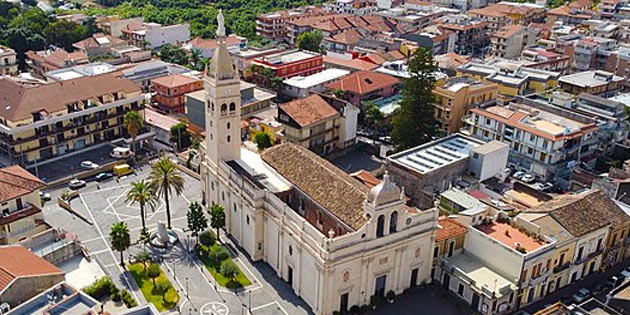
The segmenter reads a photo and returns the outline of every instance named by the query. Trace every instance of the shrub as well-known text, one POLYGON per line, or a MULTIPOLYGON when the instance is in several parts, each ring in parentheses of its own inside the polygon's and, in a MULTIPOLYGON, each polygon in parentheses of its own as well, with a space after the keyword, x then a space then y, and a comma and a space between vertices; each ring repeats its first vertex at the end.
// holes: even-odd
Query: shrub
POLYGON ((386 297, 389 300, 393 300, 395 297, 396 296, 394 291, 391 290, 387 292, 386 297))
POLYGON ((380 302, 380 296, 376 295, 372 295, 370 298, 370 306, 375 306, 379 304, 380 302))
POLYGON ((228 251, 225 247, 221 246, 215 246, 210 248, 209 257, 213 263, 217 266, 219 266, 222 261, 228 258, 229 258, 229 253, 228 251))
POLYGON ((216 241, 216 236, 213 231, 208 230, 200 234, 199 239, 200 243, 205 246, 208 247, 212 246, 216 241))
POLYGON ((88 286, 82 289, 85 293, 96 299, 99 299, 105 296, 119 293, 118 292, 117 289, 109 277, 105 276, 97 280, 88 286))
POLYGON ((137 306, 137 302, 135 300, 128 291, 127 291, 123 289, 120 294, 123 301, 125 305, 129 308, 131 308, 137 306))
POLYGON ((359 313, 360 309, 360 307, 356 305, 352 305, 354 306, 350 307, 350 312, 351 314, 355 314, 359 313))
POLYGON ((146 276, 151 279, 152 279, 154 286, 156 285, 156 278, 158 278, 160 276, 161 272, 161 270, 158 264, 150 264, 146 271, 146 276))
POLYGON ((226 260, 221 263, 220 272, 220 274, 224 277, 229 279, 230 281, 234 281, 234 280, 238 274, 238 268, 235 263, 230 260, 226 260))

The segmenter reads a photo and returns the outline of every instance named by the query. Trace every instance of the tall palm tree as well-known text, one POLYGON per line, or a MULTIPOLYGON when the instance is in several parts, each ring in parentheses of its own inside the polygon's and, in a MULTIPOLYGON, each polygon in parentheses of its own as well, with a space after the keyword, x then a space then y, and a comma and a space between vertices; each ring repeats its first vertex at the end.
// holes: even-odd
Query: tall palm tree
POLYGON ((126 198, 126 202, 131 202, 138 203, 140 207, 140 211, 142 223, 142 229, 146 228, 145 221, 145 205, 149 205, 154 210, 157 200, 154 188, 150 184, 150 183, 144 180, 139 181, 131 183, 132 187, 128 192, 126 198))
POLYGON ((128 249, 131 245, 129 230, 127 224, 124 222, 118 222, 113 224, 111 228, 109 236, 110 236, 110 240, 112 248, 120 252, 120 265, 124 267, 124 263, 123 252, 128 249))
POLYGON ((163 197, 166 205, 167 220, 168 228, 171 229, 171 219, 169 203, 169 195, 174 191, 177 195, 181 194, 184 188, 184 180, 179 169, 177 167, 168 157, 164 156, 162 159, 153 165, 149 178, 151 185, 159 197, 163 197))
POLYGON ((124 115, 124 124, 128 132, 132 138, 132 148, 134 155, 135 159, 135 142, 138 135, 142 129, 144 125, 144 120, 142 116, 135 110, 131 110, 124 115))

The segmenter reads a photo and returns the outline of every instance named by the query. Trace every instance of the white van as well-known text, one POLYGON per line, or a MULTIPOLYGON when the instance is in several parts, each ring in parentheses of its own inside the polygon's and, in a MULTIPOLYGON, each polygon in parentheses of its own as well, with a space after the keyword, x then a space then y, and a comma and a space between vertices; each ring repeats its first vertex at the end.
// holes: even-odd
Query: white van
POLYGON ((130 148, 119 147, 115 147, 110 153, 110 156, 114 158, 125 159, 132 156, 134 154, 133 153, 130 148))

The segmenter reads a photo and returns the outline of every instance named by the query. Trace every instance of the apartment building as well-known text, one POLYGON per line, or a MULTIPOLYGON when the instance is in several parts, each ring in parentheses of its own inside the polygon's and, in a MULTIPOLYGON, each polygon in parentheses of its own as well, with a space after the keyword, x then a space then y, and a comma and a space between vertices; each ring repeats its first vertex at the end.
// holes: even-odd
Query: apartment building
POLYGON ((560 115, 540 107, 534 107, 522 104, 512 103, 503 107, 494 105, 470 109, 471 115, 464 120, 470 127, 467 131, 472 136, 486 141, 495 140, 505 142, 510 146, 509 165, 515 168, 531 173, 544 180, 555 180, 562 184, 560 180, 568 178, 568 167, 580 161, 587 162, 593 160, 598 146, 596 133, 597 127, 595 121, 588 123, 560 115))
POLYGON ((444 29, 454 32, 457 36, 457 40, 454 48, 454 52, 461 55, 471 55, 478 57, 485 55, 489 49, 488 22, 466 15, 461 14, 459 15, 450 15, 444 16, 434 21, 438 25, 444 29))
POLYGON ((366 71, 360 71, 345 76, 334 82, 327 85, 327 89, 332 91, 339 90, 343 92, 342 98, 360 108, 363 108, 363 102, 380 98, 386 98, 396 94, 400 80, 395 77, 380 72, 366 71))
POLYGON ((153 79, 151 88, 155 93, 152 98, 153 101, 158 108, 169 113, 185 113, 185 94, 203 89, 203 81, 194 77, 176 74, 174 75, 166 76, 153 79))
POLYGON ((441 266, 442 258, 448 258, 461 252, 464 246, 466 235, 468 231, 468 228, 454 219, 445 217, 441 217, 438 222, 438 229, 436 232, 436 237, 433 252, 433 267, 431 271, 431 277, 433 280, 435 276, 442 274, 441 266))
POLYGON ((405 38, 412 41, 416 42, 418 46, 425 47, 433 52, 434 55, 439 55, 454 52, 457 41, 457 35, 454 31, 446 29, 438 25, 432 25, 424 28, 419 32, 406 35, 405 38))
POLYGON ((458 67, 457 70, 457 76, 469 76, 481 81, 486 81, 498 84, 500 87, 499 94, 508 99, 520 95, 535 93, 540 93, 552 89, 556 87, 560 74, 556 72, 548 71, 525 67, 519 62, 499 59, 486 64, 471 62, 458 67))
POLYGON ((518 24, 527 25, 534 22, 540 22, 544 21, 545 15, 545 11, 544 6, 530 3, 504 2, 500 2, 479 8, 466 11, 469 16, 488 22, 488 28, 492 31, 497 31, 505 27, 505 26, 518 24))
POLYGON ((18 68, 16 54, 14 50, 8 47, 0 45, 0 75, 10 75, 18 73, 18 68))
POLYGON ((45 223, 41 207, 41 199, 38 192, 47 184, 18 165, 6 167, 0 169, 0 202, 2 206, 0 208, 0 245, 10 245, 46 230, 50 227, 45 223))
POLYGON ((328 11, 339 14, 347 14, 352 15, 363 16, 378 10, 378 7, 376 6, 376 2, 369 0, 335 0, 330 2, 325 3, 324 8, 328 11))
POLYGON ((434 88, 433 93, 436 97, 435 110, 435 116, 444 131, 448 134, 457 133, 462 126, 462 118, 466 115, 469 108, 497 100, 499 89, 498 84, 487 82, 481 82, 469 77, 454 77, 446 79, 445 83, 434 88))
POLYGON ((266 76, 262 77, 260 74, 254 73, 254 77, 259 76, 256 80, 268 80, 274 77, 279 77, 285 79, 297 76, 305 76, 320 72, 323 70, 323 59, 322 55, 314 52, 296 49, 265 56, 256 59, 250 63, 254 66, 265 68, 271 70, 272 72, 271 76, 266 76))
POLYGON ((145 99, 139 87, 129 80, 117 78, 109 74, 98 76, 86 77, 43 85, 27 85, 18 83, 9 78, 0 80, 0 88, 6 96, 5 105, 0 112, 0 153, 12 163, 27 164, 39 162, 99 143, 116 139, 124 136, 123 115, 130 110, 140 110, 145 99))
POLYGON ((570 5, 572 4, 566 4, 547 11, 547 18, 549 22, 562 22, 569 25, 579 25, 588 20, 594 19, 599 17, 599 13, 589 9, 591 8, 585 9, 575 8, 570 5))
POLYGON ((287 22, 293 21, 302 18, 323 15, 328 13, 325 10, 317 6, 307 6, 293 9, 277 11, 276 12, 263 14, 256 17, 256 33, 258 36, 280 42, 284 41, 287 34, 287 22))
POLYGON ((89 57, 95 56, 108 55, 113 53, 114 49, 122 47, 126 45, 125 41, 115 37, 101 33, 97 33, 83 40, 76 42, 72 46, 82 52, 89 57))
POLYGON ((156 23, 129 23, 122 30, 122 38, 127 41, 128 44, 138 47, 153 49, 160 47, 166 44, 177 45, 185 43, 190 40, 190 25, 187 23, 177 24, 166 26, 156 23))
POLYGON ((326 86, 331 83, 340 79, 348 75, 351 71, 333 68, 332 68, 307 76, 297 76, 283 81, 283 93, 288 96, 296 98, 303 98, 315 93, 323 93, 327 90, 326 86))
POLYGON ((278 121, 284 124, 284 141, 292 142, 307 148, 320 155, 325 155, 350 146, 356 142, 356 132, 359 109, 350 103, 333 97, 318 94, 314 94, 305 98, 278 105, 278 121))
POLYGON ((528 47, 535 45, 537 40, 536 31, 521 25, 508 25, 491 34, 490 37, 492 55, 497 57, 509 59, 515 59, 520 56, 523 50, 528 47))
POLYGON ((519 61, 523 62, 523 66, 529 68, 554 72, 561 74, 567 74, 570 69, 570 64, 571 60, 570 56, 562 54, 540 47, 531 47, 523 50, 519 59, 519 61))
POLYGON ((612 73, 600 70, 596 70, 594 71, 587 71, 575 73, 563 76, 558 79, 559 86, 565 92, 577 95, 582 93, 586 93, 605 97, 614 95, 616 93, 620 90, 625 79, 612 73))
POLYGON ((26 59, 26 63, 30 70, 36 74, 43 77, 46 72, 67 68, 79 65, 89 64, 89 57, 84 51, 79 50, 69 53, 62 49, 59 48, 55 50, 29 51, 25 52, 26 59))
POLYGON ((97 17, 96 22, 97 26, 106 34, 119 38, 123 36, 122 30, 126 28, 130 24, 140 24, 144 23, 144 17, 137 17, 125 19, 122 19, 118 16, 106 16, 104 17, 97 17))

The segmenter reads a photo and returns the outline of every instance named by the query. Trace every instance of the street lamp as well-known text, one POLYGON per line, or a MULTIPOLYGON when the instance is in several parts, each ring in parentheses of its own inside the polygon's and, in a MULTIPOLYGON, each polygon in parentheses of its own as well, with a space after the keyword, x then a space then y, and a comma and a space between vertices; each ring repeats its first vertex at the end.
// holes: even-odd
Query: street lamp
POLYGON ((248 308, 249 313, 251 314, 251 290, 248 290, 249 295, 248 308))
POLYGON ((185 277, 186 285, 186 297, 189 298, 189 296, 188 291, 189 293, 188 286, 188 277, 185 277))

